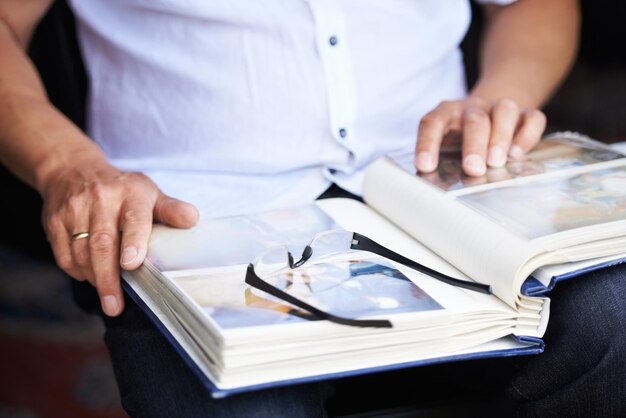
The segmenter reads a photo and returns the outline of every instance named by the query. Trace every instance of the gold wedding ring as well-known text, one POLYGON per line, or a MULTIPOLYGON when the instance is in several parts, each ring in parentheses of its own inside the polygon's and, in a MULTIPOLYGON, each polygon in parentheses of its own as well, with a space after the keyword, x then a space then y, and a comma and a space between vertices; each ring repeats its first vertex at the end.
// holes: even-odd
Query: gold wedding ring
POLYGON ((80 233, 76 233, 71 236, 70 241, 76 241, 85 238, 89 237, 89 232, 78 232, 80 233))

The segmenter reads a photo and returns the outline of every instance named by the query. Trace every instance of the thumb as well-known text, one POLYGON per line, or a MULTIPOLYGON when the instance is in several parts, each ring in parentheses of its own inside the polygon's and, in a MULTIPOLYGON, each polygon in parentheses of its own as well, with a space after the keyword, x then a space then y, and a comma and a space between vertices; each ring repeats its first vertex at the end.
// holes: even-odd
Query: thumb
POLYGON ((154 207, 154 218, 159 221, 168 225, 178 228, 189 228, 195 225, 198 221, 199 217, 199 213, 195 206, 188 203, 168 196, 160 192, 154 207))

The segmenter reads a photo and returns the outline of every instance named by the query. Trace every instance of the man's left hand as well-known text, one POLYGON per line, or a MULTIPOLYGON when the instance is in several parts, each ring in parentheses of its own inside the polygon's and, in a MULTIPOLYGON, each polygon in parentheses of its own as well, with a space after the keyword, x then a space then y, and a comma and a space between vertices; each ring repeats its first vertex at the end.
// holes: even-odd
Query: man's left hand
POLYGON ((508 158, 519 159, 539 142, 546 127, 546 116, 539 110, 520 106, 516 101, 509 99, 502 99, 491 101, 476 97, 470 97, 463 100, 445 101, 423 117, 420 123, 415 158, 415 166, 419 172, 433 172, 437 167, 441 145, 445 136, 454 133, 460 134, 462 138, 462 164, 464 172, 471 176, 481 176, 485 174, 487 167, 502 167, 508 158))

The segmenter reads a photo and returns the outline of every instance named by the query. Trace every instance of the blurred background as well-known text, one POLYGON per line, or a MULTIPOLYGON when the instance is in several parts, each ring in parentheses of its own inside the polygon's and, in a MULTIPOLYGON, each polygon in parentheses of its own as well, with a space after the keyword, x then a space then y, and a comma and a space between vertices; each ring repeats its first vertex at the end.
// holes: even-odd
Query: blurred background
MULTIPOLYGON (((9 220, 0 230, 0 417, 124 417, 108 356, 103 341, 103 328, 97 316, 87 314, 75 305, 69 279, 53 265, 39 222, 40 201, 37 195, 23 186, 0 167, 0 219, 9 220)), ((572 73, 545 110, 549 120, 549 131, 560 130, 578 131, 605 142, 626 141, 626 50, 623 44, 626 39, 626 3, 622 0, 583 0, 583 24, 580 54, 572 73)), ((84 126, 84 101, 87 84, 74 34, 73 19, 65 3, 57 1, 38 29, 29 52, 41 72, 51 100, 79 126, 84 126)), ((470 85, 476 77, 476 54, 481 22, 479 10, 475 9, 476 18, 464 43, 470 85)))

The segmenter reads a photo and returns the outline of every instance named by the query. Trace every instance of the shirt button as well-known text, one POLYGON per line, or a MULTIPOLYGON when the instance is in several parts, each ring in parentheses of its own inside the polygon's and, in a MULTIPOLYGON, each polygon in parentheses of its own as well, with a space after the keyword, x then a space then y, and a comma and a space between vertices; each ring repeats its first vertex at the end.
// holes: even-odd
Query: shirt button
POLYGON ((340 137, 343 138, 345 138, 347 135, 347 130, 343 128, 340 128, 338 132, 340 137))
POLYGON ((336 36, 331 36, 329 39, 329 43, 331 46, 335 46, 338 42, 338 40, 336 36))

